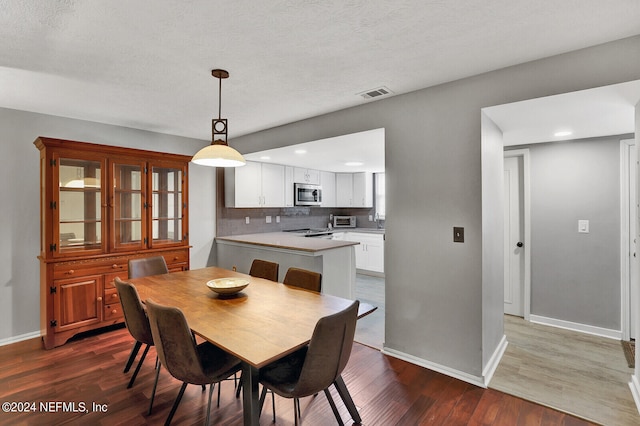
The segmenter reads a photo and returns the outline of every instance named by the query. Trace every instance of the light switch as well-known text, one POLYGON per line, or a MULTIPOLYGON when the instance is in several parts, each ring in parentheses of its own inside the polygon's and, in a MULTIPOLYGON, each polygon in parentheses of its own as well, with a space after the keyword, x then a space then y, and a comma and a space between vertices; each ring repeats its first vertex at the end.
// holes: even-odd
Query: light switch
POLYGON ((454 227, 453 230, 453 241, 456 242, 464 243, 464 228, 462 227, 454 227))
POLYGON ((280 223, 280 217, 278 214, 276 217, 276 223, 280 223))
POLYGON ((250 224, 250 217, 246 216, 248 217, 245 217, 245 222, 246 224, 250 224))
POLYGON ((269 215, 267 215, 266 218, 266 222, 267 224, 272 223, 272 217, 269 215))
POLYGON ((589 233, 589 220, 578 220, 578 232, 581 233, 589 233))

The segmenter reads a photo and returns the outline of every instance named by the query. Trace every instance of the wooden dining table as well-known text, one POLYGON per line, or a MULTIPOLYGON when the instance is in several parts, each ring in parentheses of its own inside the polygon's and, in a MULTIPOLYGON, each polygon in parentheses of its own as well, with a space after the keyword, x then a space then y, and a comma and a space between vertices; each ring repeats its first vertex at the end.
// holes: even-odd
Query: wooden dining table
MULTIPOLYGON (((339 312, 349 306, 352 301, 338 297, 308 291, 218 267, 206 268, 138 278, 128 280, 136 287, 142 301, 149 299, 161 304, 181 308, 190 327, 195 334, 239 358, 242 362, 243 406, 244 425, 259 425, 259 398, 258 391, 259 369, 307 345, 320 318, 339 312), (210 290, 205 283, 211 280, 231 277, 247 279, 250 284, 239 293, 229 296, 222 296, 210 290)), ((353 419, 359 421, 360 417, 351 399, 342 396, 353 419)), ((366 315, 376 309, 372 305, 362 304, 359 313, 359 317, 366 315)))

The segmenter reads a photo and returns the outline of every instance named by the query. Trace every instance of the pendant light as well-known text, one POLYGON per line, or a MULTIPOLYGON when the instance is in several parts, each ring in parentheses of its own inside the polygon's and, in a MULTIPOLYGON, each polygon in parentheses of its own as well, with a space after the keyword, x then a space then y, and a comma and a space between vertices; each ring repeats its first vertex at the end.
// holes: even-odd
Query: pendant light
POLYGON ((212 119, 212 143, 198 151, 193 157, 191 161, 196 164, 213 167, 237 167, 246 165, 246 161, 238 151, 228 146, 227 139, 227 119, 221 119, 221 91, 222 79, 229 78, 229 72, 219 69, 213 69, 212 76, 219 79, 219 115, 218 119, 212 119), (224 135, 224 139, 220 138, 224 135))

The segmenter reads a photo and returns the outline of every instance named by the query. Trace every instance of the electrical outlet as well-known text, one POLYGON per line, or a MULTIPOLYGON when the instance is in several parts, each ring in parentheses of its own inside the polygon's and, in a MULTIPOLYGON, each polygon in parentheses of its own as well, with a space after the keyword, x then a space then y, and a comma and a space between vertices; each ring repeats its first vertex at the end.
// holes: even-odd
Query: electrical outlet
POLYGON ((368 218, 368 219, 370 222, 373 221, 373 215, 369 215, 368 218))
POLYGON ((464 241, 464 228, 462 227, 454 227, 453 230, 453 242, 458 242, 463 243, 464 241))
POLYGON ((266 216, 266 222, 267 224, 272 223, 272 217, 270 216, 266 216))
POLYGON ((276 216, 276 223, 280 223, 280 216, 276 216))
POLYGON ((246 224, 250 224, 250 217, 246 216, 248 217, 245 217, 245 222, 246 224))

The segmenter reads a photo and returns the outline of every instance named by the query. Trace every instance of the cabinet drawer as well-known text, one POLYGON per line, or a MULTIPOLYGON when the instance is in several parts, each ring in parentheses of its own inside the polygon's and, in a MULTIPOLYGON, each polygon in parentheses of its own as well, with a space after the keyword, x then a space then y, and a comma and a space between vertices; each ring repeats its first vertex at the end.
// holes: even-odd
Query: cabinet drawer
POLYGON ((111 273, 105 274, 104 279, 104 285, 105 303, 108 303, 107 291, 113 290, 117 294, 115 286, 115 278, 118 277, 125 282, 128 278, 128 273, 127 270, 115 273, 111 273))
POLYGON ((79 277, 86 275, 116 273, 124 273, 124 277, 126 278, 127 270, 127 260, 118 259, 117 261, 107 262, 85 262, 63 263, 54 265, 54 279, 59 279, 79 277))
POLYGON ((107 321, 118 318, 123 317, 122 308, 120 303, 118 302, 119 303, 114 303, 107 305, 104 306, 103 321, 107 321))
POLYGON ((104 304, 106 305, 115 304, 119 305, 120 301, 118 293, 116 288, 111 288, 105 287, 104 292, 104 304))
POLYGON ((180 264, 188 262, 188 250, 178 250, 165 253, 163 255, 167 264, 169 267, 174 264, 180 263, 180 264))

